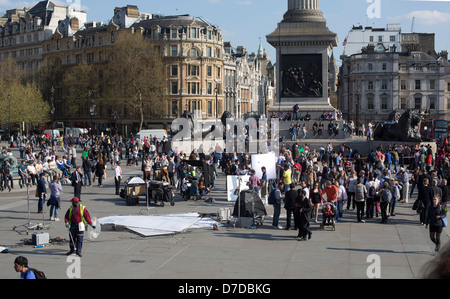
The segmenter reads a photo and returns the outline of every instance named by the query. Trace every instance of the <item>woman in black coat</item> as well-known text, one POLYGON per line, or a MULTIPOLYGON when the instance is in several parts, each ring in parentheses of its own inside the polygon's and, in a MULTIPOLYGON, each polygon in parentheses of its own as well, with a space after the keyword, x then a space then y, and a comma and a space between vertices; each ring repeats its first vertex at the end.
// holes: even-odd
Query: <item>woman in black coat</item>
POLYGON ((440 240, 440 236, 443 230, 443 218, 446 218, 446 212, 444 208, 441 204, 439 195, 435 195, 433 199, 432 203, 428 208, 426 212, 425 226, 427 229, 429 225, 430 238, 436 246, 434 251, 438 252, 440 247, 441 242, 440 240))
POLYGON ((98 178, 98 186, 101 187, 102 187, 102 182, 103 176, 105 172, 105 169, 104 160, 100 157, 95 167, 96 167, 95 174, 98 178))
POLYGON ((309 221, 311 214, 312 207, 309 198, 306 197, 306 193, 303 189, 298 191, 299 196, 296 199, 296 212, 293 214, 296 219, 296 225, 299 230, 298 236, 297 237, 299 241, 305 241, 311 238, 312 232, 309 228, 309 221), (307 237, 308 234, 308 239, 307 237))
POLYGON ((420 220, 421 224, 425 224, 427 209, 431 206, 434 195, 433 189, 429 186, 429 179, 424 177, 423 181, 423 185, 421 189, 421 197, 420 197, 423 203, 424 208, 420 214, 420 220))

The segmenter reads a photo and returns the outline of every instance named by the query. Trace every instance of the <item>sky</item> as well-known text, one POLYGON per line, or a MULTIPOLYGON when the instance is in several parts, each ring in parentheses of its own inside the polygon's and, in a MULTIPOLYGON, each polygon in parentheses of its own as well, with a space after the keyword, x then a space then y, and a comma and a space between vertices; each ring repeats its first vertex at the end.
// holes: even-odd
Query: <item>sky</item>
MULTIPOLYGON (((128 5, 136 5, 141 12, 159 14, 167 16, 188 14, 195 17, 200 17, 217 26, 221 29, 224 41, 230 41, 233 47, 244 46, 248 52, 257 52, 260 41, 274 63, 276 58, 276 51, 266 40, 266 36, 274 31, 287 9, 288 0, 169 0, 165 1, 143 0, 54 0, 55 3, 66 5, 76 4, 86 11, 88 21, 107 22, 112 18, 115 7, 122 7, 128 5)), ((369 26, 377 28, 386 28, 387 24, 397 23, 402 25, 402 33, 416 32, 436 34, 435 39, 436 51, 450 50, 450 0, 337 0, 319 0, 319 6, 327 22, 329 29, 338 35, 338 47, 334 48, 334 54, 340 65, 339 57, 343 52, 343 42, 353 26, 369 26)), ((0 0, 0 13, 12 8, 32 7, 39 1, 0 0)))

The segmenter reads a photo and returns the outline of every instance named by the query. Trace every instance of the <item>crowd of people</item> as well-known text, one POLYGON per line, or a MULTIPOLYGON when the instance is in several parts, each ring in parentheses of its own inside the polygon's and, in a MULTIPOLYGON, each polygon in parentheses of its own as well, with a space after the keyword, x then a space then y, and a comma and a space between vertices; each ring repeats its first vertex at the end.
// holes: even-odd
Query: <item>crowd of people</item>
POLYGON ((282 229, 279 222, 282 205, 286 211, 286 222, 285 229, 290 229, 293 213, 295 226, 299 231, 299 239, 304 240, 311 238, 310 221, 317 223, 330 220, 320 215, 320 209, 327 203, 333 203, 333 222, 339 222, 347 211, 356 210, 356 221, 361 223, 379 217, 380 223, 387 223, 390 217, 396 217, 396 203, 412 203, 411 199, 416 188, 418 193, 416 202, 422 203, 418 209, 421 224, 430 226, 430 237, 436 245, 436 250, 439 250, 443 221, 435 221, 434 214, 438 208, 443 219, 446 209, 450 172, 450 148, 446 138, 436 145, 438 150, 434 153, 431 146, 410 145, 389 145, 386 149, 381 145, 366 156, 344 144, 335 149, 330 142, 325 148, 311 149, 306 143, 302 146, 295 142, 291 149, 283 145, 276 164, 277 174, 275 180, 267 180, 266 169, 262 168, 262 176, 255 178, 255 170, 251 168, 251 159, 248 155, 235 153, 222 156, 219 166, 226 175, 250 175, 250 180, 260 193, 264 203, 274 205, 273 228, 282 229), (269 199, 274 192, 275 199, 269 199), (434 199, 440 199, 434 204, 434 199))
MULTIPOLYGON (((434 152, 432 146, 390 144, 387 148, 380 145, 366 156, 345 144, 334 148, 331 142, 325 147, 311 149, 306 142, 302 145, 296 142, 290 148, 283 144, 276 160, 276 178, 268 179, 265 166, 261 169, 262 175, 258 176, 252 166, 251 155, 240 153, 223 153, 216 151, 209 153, 183 153, 171 148, 169 140, 153 138, 125 138, 121 136, 104 136, 93 139, 88 136, 73 138, 66 136, 55 138, 33 135, 21 137, 11 145, 19 146, 20 162, 18 169, 20 188, 35 185, 39 199, 38 212, 43 214, 43 206, 47 198, 47 187, 50 192, 48 203, 51 207, 50 219, 57 222, 63 183, 74 186, 73 202, 80 202, 82 198, 81 186, 90 186, 98 180, 98 187, 102 187, 108 168, 113 169, 116 194, 119 194, 123 175, 121 162, 131 167, 140 167, 143 179, 165 181, 183 193, 185 179, 195 177, 198 181, 199 194, 205 195, 215 187, 215 179, 205 181, 205 177, 199 169, 185 161, 202 161, 213 168, 214 178, 220 171, 226 175, 250 175, 249 186, 259 193, 264 204, 273 206, 272 228, 277 229, 297 229, 299 241, 312 239, 312 223, 322 224, 337 223, 354 216, 357 222, 374 221, 378 218, 380 223, 389 223, 389 219, 396 216, 397 203, 414 203, 412 208, 418 212, 420 223, 428 229, 437 252, 441 243, 440 239, 447 211, 448 189, 450 185, 450 146, 447 139, 440 140, 434 152), (285 226, 280 226, 280 218, 283 208, 286 214, 285 226), (331 208, 324 215, 324 207, 331 208), (416 189, 418 198, 412 198, 416 189)), ((2 175, 3 185, 10 180, 2 175)))

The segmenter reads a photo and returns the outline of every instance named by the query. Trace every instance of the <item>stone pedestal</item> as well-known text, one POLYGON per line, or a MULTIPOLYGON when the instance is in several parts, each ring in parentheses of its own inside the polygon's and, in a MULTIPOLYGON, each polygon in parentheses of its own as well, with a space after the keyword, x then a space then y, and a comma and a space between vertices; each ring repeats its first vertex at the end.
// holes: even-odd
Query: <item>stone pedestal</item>
POLYGON ((299 104, 301 111, 307 111, 311 113, 321 113, 325 111, 335 111, 329 100, 328 84, 329 80, 329 59, 332 49, 337 46, 337 35, 328 29, 327 24, 319 7, 318 0, 288 0, 288 10, 279 24, 277 29, 266 37, 268 42, 277 49, 277 103, 270 111, 281 111, 286 112, 291 111, 294 104, 299 104))

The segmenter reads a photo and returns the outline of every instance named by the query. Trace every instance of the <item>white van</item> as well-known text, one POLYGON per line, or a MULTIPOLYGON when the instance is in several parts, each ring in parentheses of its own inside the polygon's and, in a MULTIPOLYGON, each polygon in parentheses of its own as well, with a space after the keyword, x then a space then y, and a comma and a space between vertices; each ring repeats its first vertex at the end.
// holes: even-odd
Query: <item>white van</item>
POLYGON ((65 135, 68 135, 72 137, 77 137, 81 136, 85 134, 88 134, 88 130, 87 129, 79 128, 65 128, 65 135))
POLYGON ((56 130, 45 130, 44 133, 49 135, 51 136, 55 135, 54 136, 60 137, 60 131, 55 129, 56 130))
POLYGON ((151 129, 147 130, 143 130, 138 133, 137 136, 139 139, 143 140, 145 137, 150 138, 151 135, 153 139, 155 136, 158 140, 162 140, 165 137, 167 137, 167 131, 163 129, 151 129))

